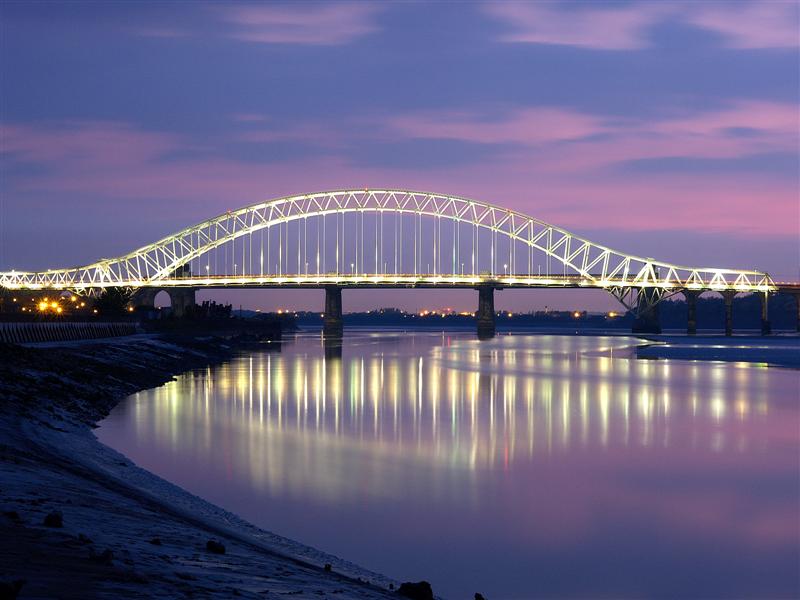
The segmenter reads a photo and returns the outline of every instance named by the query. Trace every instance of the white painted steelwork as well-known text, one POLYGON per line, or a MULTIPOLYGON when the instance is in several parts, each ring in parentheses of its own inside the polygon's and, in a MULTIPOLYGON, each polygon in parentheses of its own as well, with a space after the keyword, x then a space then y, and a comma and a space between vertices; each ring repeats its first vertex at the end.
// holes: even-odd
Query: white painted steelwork
POLYGON ((440 194, 397 190, 344 190, 292 196, 255 204, 205 221, 125 255, 74 268, 29 272, 13 271, 0 273, 0 288, 33 290, 46 289, 94 292, 109 287, 219 287, 238 286, 311 287, 329 285, 368 287, 475 287, 486 284, 501 287, 577 287, 606 289, 628 307, 657 303, 664 295, 685 289, 703 291, 770 292, 777 290, 767 273, 751 270, 687 267, 616 251, 524 214, 480 201, 440 194), (562 272, 553 273, 553 261, 562 272))

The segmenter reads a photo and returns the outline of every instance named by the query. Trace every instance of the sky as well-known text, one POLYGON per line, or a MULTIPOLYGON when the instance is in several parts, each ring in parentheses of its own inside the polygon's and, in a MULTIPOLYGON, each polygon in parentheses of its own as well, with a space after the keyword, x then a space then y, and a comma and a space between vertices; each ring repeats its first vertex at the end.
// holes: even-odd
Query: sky
MULTIPOLYGON (((689 265, 761 269, 781 280, 800 278, 798 243, 800 239, 800 5, 796 2, 400 2, 254 3, 232 2, 6 2, 0 3, 0 270, 73 266, 124 253, 230 209, 289 194, 344 188, 417 189, 470 197, 515 209, 622 251, 689 265)), ((347 292, 345 310, 383 306, 475 308, 471 292, 347 292)), ((498 293, 498 307, 520 310, 549 306, 603 308, 615 306, 603 293, 515 292, 498 293)), ((321 292, 216 292, 213 297, 256 308, 322 308, 321 292)))

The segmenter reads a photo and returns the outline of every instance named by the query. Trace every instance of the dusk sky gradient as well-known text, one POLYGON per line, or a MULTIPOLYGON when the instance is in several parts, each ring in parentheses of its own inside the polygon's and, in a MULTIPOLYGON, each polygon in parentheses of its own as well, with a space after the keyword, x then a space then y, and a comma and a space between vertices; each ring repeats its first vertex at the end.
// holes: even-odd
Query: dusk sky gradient
MULTIPOLYGON (((799 279, 800 195, 800 3, 742 1, 737 2, 315 3, 5 2, 0 6, 0 270, 71 266, 121 254, 221 212, 283 195, 341 188, 387 187, 425 190, 471 197, 518 210, 620 250, 684 264, 768 270, 775 279, 799 279)), ((346 310, 381 305, 475 307, 471 294, 371 292, 348 295, 346 310)), ((258 292, 219 296, 267 310, 282 305, 320 309, 321 292, 258 292)), ((498 307, 533 308, 560 303, 571 308, 580 294, 508 291, 498 295, 498 307)), ((613 300, 601 299, 595 306, 613 306, 613 300)))

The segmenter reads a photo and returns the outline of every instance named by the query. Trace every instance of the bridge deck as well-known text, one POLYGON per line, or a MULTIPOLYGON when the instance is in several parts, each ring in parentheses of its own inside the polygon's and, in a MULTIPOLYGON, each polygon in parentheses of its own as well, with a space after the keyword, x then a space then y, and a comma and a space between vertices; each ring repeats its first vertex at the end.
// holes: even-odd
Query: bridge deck
MULTIPOLYGON (((397 288, 434 289, 438 288, 469 289, 486 286, 497 288, 571 288, 608 289, 616 286, 662 288, 668 290, 693 289, 707 291, 738 290, 742 292, 763 291, 776 291, 774 287, 762 286, 756 289, 751 285, 737 286, 731 283, 716 285, 688 283, 679 281, 656 281, 615 278, 603 280, 599 274, 595 278, 573 275, 539 275, 533 276, 525 274, 462 276, 427 274, 408 275, 400 274, 333 274, 279 275, 196 276, 165 279, 154 282, 140 281, 130 281, 122 284, 130 287, 223 289, 228 288, 288 288, 293 289, 334 287, 351 288, 397 288)), ((120 283, 96 284, 87 287, 106 287, 120 285, 120 283)), ((78 289, 83 286, 64 284, 63 289, 78 289)))

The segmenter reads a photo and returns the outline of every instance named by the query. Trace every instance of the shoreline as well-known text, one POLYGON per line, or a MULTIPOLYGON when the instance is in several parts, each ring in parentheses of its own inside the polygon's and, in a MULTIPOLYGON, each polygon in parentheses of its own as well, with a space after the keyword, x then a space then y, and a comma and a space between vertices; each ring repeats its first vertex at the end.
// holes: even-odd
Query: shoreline
POLYGON ((235 345, 219 339, 177 338, 144 335, 73 343, 38 344, 34 347, 0 345, 0 522, 5 540, 14 540, 0 551, 0 584, 12 586, 14 581, 24 581, 18 597, 101 598, 245 597, 256 598, 290 594, 302 597, 358 598, 396 598, 398 582, 292 540, 267 532, 139 467, 128 458, 99 442, 92 429, 117 403, 137 391, 162 385, 178 374, 226 360, 237 352, 235 345), (45 516, 58 511, 63 517, 62 527, 45 527, 45 516), (224 545, 224 555, 207 550, 209 540, 224 545))
POLYGON ((643 344, 636 347, 636 356, 640 359, 698 361, 707 362, 746 363, 753 365, 764 365, 774 368, 800 369, 800 339, 797 335, 777 336, 678 336, 670 334, 639 336, 643 344))
MULTIPOLYGON (((179 374, 225 361, 246 348, 218 338, 198 338, 144 334, 125 337, 19 346, 0 345, 0 523, 5 539, 16 541, 0 550, 0 585, 24 579, 20 597, 88 598, 172 597, 267 597, 271 594, 340 598, 397 598, 398 581, 369 571, 347 561, 261 529, 134 464, 130 459, 100 442, 92 431, 116 404, 137 391, 161 386, 179 374), (63 514, 63 528, 44 527, 44 517, 55 510, 63 514), (223 543, 226 554, 214 554, 205 548, 209 539, 223 543)), ((793 368, 798 366, 800 339, 796 337, 638 336, 637 358, 716 361, 721 360, 760 362, 793 368), (778 353, 768 358, 764 351, 778 353)))

